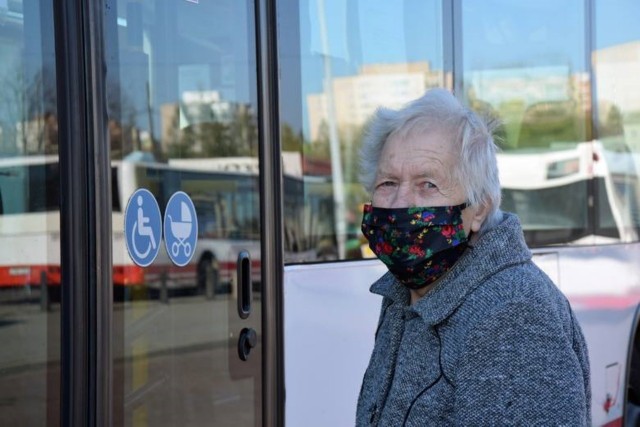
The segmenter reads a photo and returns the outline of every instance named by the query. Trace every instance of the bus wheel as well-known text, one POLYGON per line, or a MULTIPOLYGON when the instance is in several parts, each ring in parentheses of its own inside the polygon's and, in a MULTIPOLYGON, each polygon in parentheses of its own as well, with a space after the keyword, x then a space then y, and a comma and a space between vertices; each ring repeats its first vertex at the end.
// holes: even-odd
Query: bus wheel
POLYGON ((198 279, 197 290, 199 294, 204 294, 208 300, 215 298, 219 280, 219 273, 217 260, 211 255, 204 255, 201 259, 198 265, 198 279))

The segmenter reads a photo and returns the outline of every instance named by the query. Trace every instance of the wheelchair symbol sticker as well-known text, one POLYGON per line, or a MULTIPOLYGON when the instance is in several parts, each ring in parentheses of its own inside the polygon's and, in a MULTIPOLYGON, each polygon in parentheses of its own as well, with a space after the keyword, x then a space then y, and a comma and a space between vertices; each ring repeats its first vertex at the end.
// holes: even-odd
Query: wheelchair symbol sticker
POLYGON ((128 252, 134 263, 142 267, 147 267, 153 262, 158 254, 160 248, 162 235, 162 229, 161 216, 158 204, 152 193, 146 189, 141 188, 135 191, 129 199, 126 207, 124 220, 125 224, 125 239, 128 252))
POLYGON ((164 231, 166 250, 169 257, 176 266, 184 266, 188 264, 192 258, 196 247, 198 232, 197 216, 193 202, 186 193, 179 191, 174 193, 168 201, 164 216, 164 231))

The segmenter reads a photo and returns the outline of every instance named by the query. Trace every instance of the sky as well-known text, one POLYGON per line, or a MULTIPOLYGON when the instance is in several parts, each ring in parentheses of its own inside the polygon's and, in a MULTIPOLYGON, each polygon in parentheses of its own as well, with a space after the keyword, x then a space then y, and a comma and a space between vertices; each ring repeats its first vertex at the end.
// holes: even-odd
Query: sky
MULTIPOLYGON (((321 93, 326 69, 322 54, 329 54, 332 77, 357 74, 361 64, 398 63, 428 60, 434 69, 442 69, 443 47, 443 19, 442 0, 302 0, 295 3, 299 5, 299 24, 301 75, 303 126, 307 127, 306 110, 306 98, 309 93, 321 93), (324 7, 325 25, 319 17, 324 7), (327 42, 323 44, 323 32, 327 42)), ((564 66, 575 72, 585 72, 588 68, 586 12, 584 0, 531 0, 525 1, 503 0, 463 0, 460 15, 464 73, 482 70, 564 66)), ((636 0, 594 0, 594 44, 596 49, 640 39, 640 26, 636 23, 640 15, 640 3, 636 0)))
MULTIPOLYGON (((441 67, 442 47, 442 2, 434 0, 308 0, 300 2, 300 18, 303 54, 329 53, 337 64, 344 62, 349 65, 336 65, 335 74, 349 73, 361 63, 398 62, 429 59, 437 69, 441 67), (319 5, 324 5, 328 49, 323 48, 319 5)), ((546 55, 551 63, 561 60, 571 61, 576 69, 584 68, 586 39, 585 29, 586 13, 584 0, 562 0, 562 5, 556 0, 517 1, 508 0, 470 0, 462 2, 461 18, 465 65, 484 64, 494 67, 503 64, 541 60, 546 55)), ((640 2, 633 0, 596 0, 594 4, 596 31, 595 46, 600 48, 640 39, 640 25, 636 24, 640 16, 640 2)))

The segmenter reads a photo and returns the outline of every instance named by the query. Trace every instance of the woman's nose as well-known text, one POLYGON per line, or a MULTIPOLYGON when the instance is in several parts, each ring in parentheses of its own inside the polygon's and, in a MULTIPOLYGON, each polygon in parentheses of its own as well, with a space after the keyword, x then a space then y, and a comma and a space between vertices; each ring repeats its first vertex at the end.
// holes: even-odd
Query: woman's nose
POLYGON ((412 207, 416 206, 415 194, 413 193, 408 185, 400 185, 395 193, 390 208, 401 208, 412 207))

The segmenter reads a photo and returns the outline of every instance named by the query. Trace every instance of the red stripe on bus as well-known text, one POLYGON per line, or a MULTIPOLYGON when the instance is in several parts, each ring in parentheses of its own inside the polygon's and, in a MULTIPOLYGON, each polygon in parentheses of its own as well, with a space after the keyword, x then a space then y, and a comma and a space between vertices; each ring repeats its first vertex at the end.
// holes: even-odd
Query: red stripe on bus
POLYGON ((621 416, 620 418, 613 420, 607 423, 602 425, 602 427, 622 427, 623 425, 623 419, 621 416))
MULTIPOLYGON (((226 261, 228 262, 221 262, 219 263, 219 267, 221 271, 233 271, 235 272, 237 264, 236 262, 232 262, 226 261)), ((261 264, 260 260, 252 260, 251 262, 251 266, 252 270, 257 271, 261 268, 261 264)))
POLYGON ((47 285, 60 286, 60 265, 13 265, 11 266, 4 266, 0 267, 0 287, 11 287, 33 285, 40 285, 43 278, 46 280, 47 285))
POLYGON ((584 296, 573 296, 569 295, 568 298, 574 309, 578 308, 589 309, 625 309, 635 307, 640 301, 640 294, 631 294, 629 295, 606 295, 584 296))
POLYGON ((172 265, 152 265, 145 268, 134 265, 120 266, 114 266, 113 271, 113 279, 114 285, 121 286, 142 285, 149 281, 153 282, 161 280, 162 274, 167 274, 168 278, 185 277, 195 277, 197 266, 191 264, 184 267, 172 265))
POLYGON ((187 273, 195 273, 197 269, 197 265, 193 264, 189 264, 183 267, 178 266, 173 264, 168 264, 166 265, 152 265, 146 268, 147 274, 152 274, 159 275, 163 273, 171 274, 174 273, 180 274, 187 273))
POLYGON ((125 266, 113 266, 113 281, 114 285, 119 286, 125 286, 140 285, 144 284, 145 277, 145 273, 143 268, 136 265, 129 265, 125 266))
MULTIPOLYGON (((0 266, 0 287, 15 287, 31 285, 40 285, 44 274, 48 286, 59 286, 61 282, 60 265, 13 265, 11 266, 0 266)), ((113 266, 113 283, 117 286, 141 285, 145 283, 145 276, 159 276, 165 272, 169 277, 195 275, 197 270, 197 264, 190 264, 183 267, 173 265, 151 266, 146 269, 135 265, 113 266)), ((225 278, 236 270, 236 262, 221 262, 219 266, 221 275, 225 278)), ((252 260, 252 269, 255 275, 261 267, 260 260, 252 260)))

